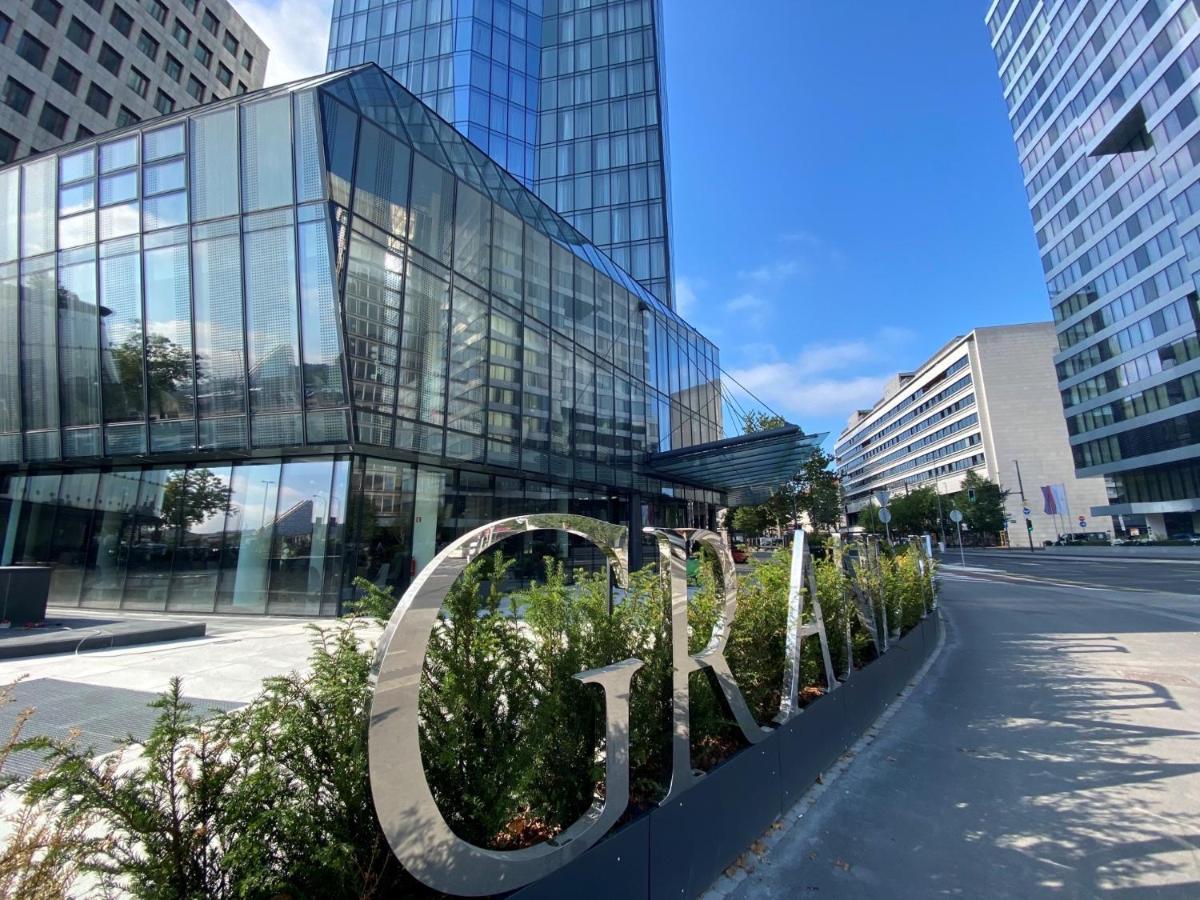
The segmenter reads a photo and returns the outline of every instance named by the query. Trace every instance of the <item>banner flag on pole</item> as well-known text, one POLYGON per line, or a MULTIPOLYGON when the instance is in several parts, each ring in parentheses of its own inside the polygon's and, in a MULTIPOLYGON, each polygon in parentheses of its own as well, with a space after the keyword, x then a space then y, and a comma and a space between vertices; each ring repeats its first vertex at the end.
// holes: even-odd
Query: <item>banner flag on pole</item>
POLYGON ((1058 511, 1054 489, 1057 486, 1051 485, 1047 485, 1040 488, 1044 499, 1044 512, 1048 515, 1056 515, 1058 511))

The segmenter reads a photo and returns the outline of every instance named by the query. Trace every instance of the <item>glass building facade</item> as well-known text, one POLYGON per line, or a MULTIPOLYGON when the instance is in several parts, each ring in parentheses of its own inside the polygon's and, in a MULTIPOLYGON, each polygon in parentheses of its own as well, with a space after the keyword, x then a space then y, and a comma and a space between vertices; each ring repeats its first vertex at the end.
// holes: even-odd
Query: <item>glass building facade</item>
POLYGON ((538 195, 668 306, 672 306, 669 174, 661 0, 334 0, 327 65, 330 71, 370 61, 380 65, 538 195))
POLYGON ((997 0, 986 17, 1023 173, 1059 338, 1055 362, 1078 474, 1112 476, 1116 499, 1095 514, 1147 514, 1156 534, 1194 530, 1200 510, 1200 346, 1197 298, 1200 273, 1200 4, 1195 0, 997 0))
POLYGON ((646 454, 721 438, 718 350, 519 183, 379 69, 365 66, 156 120, 0 169, 0 564, 52 564, 54 603, 127 609, 333 614, 350 595, 356 574, 399 588, 450 539, 495 517, 538 511, 580 512, 628 525, 707 523, 718 494, 654 480, 643 468, 646 454))

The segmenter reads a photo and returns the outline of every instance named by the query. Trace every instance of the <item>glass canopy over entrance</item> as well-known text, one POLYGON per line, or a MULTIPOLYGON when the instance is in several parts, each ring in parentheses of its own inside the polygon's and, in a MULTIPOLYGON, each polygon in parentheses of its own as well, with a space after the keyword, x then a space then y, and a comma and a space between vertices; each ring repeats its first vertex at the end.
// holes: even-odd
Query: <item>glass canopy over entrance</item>
POLYGON ((762 503, 775 490, 792 480, 825 439, 825 434, 808 435, 794 424, 778 428, 650 455, 646 461, 646 470, 655 477, 726 493, 728 506, 762 503))

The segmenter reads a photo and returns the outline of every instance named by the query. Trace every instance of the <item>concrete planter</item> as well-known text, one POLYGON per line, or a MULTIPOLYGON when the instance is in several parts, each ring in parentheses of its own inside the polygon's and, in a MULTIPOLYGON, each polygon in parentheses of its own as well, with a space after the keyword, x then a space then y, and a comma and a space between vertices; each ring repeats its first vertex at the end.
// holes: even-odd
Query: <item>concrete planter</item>
POLYGON ((514 900, 551 900, 559 897, 646 900, 689 900, 703 892, 761 836, 876 720, 935 650, 941 627, 940 617, 934 613, 900 639, 882 657, 855 673, 837 690, 817 700, 758 745, 746 749, 704 776, 693 788, 601 841, 596 847, 541 882, 509 895, 514 900))
POLYGON ((47 566, 0 566, 0 620, 8 621, 15 625, 36 624, 44 621, 50 588, 51 568, 47 566))

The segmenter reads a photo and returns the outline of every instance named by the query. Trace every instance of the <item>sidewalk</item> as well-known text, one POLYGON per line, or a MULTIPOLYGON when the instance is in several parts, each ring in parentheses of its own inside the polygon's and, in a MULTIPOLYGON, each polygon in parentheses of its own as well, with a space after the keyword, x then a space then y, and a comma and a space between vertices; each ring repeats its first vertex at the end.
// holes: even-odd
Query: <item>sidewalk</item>
POLYGON ((1106 591, 1081 599, 1072 591, 1052 587, 952 581, 945 585, 942 607, 947 623, 946 648, 878 737, 823 789, 825 795, 759 860, 731 896, 737 900, 786 900, 803 897, 915 900, 938 896, 1009 898, 1115 896, 1200 897, 1200 855, 1196 848, 1196 811, 1200 806, 1200 683, 1194 678, 1200 614, 1180 612, 1154 595, 1106 591))

